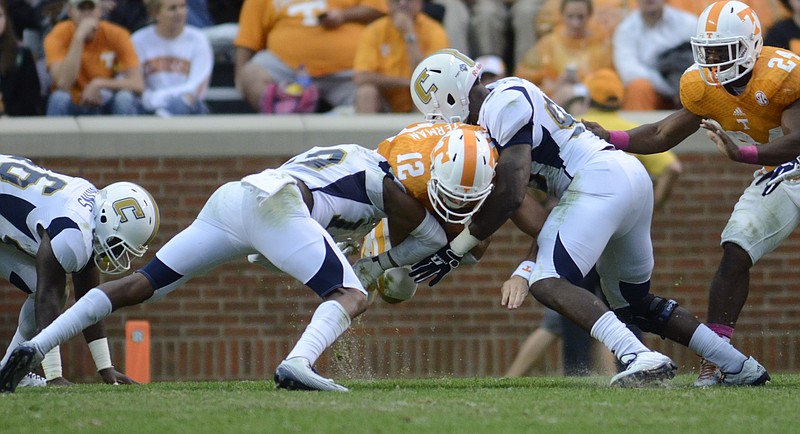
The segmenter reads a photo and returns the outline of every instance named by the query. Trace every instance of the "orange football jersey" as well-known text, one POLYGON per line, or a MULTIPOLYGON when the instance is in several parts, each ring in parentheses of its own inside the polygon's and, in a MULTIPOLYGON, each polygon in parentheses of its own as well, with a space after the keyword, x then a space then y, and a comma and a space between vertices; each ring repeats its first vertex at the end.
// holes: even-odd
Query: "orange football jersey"
POLYGON ((758 144, 765 143, 782 135, 781 117, 785 108, 800 98, 800 57, 790 51, 772 47, 764 47, 755 64, 752 77, 743 92, 737 96, 732 95, 722 87, 708 85, 703 81, 698 66, 694 65, 685 72, 681 80, 680 87, 681 101, 686 109, 699 116, 716 120, 729 135, 743 144, 758 144))
POLYGON ((388 160, 396 176, 406 188, 408 193, 421 202, 429 211, 434 212, 427 193, 427 184, 430 178, 430 154, 442 136, 456 128, 464 128, 482 131, 481 127, 457 123, 453 124, 424 122, 418 122, 405 127, 400 133, 383 141, 378 147, 378 152, 388 160))

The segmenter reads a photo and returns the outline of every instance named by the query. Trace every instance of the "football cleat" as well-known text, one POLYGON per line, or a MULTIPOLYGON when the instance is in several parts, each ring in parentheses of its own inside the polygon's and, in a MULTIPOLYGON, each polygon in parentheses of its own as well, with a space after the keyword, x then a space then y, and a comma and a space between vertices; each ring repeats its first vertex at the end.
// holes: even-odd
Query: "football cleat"
POLYGON ((758 386, 763 385, 772 379, 764 367, 755 359, 751 356, 744 362, 742 367, 738 373, 722 373, 722 382, 724 385, 737 386, 758 386))
POLYGON ((654 351, 649 351, 636 354, 631 354, 625 355, 620 359, 627 369, 612 377, 610 385, 614 386, 627 387, 636 387, 668 380, 674 378, 677 367, 669 357, 654 351))
POLYGON ((274 375, 274 379, 277 388, 292 390, 328 391, 343 392, 350 391, 347 388, 338 384, 331 379, 325 378, 321 376, 314 370, 309 361, 301 357, 294 357, 284 361, 278 367, 274 375))
POLYGON ((18 387, 43 387, 47 386, 47 380, 43 377, 33 372, 30 372, 24 376, 17 386, 18 387))
POLYGON ((694 386, 699 387, 712 387, 722 383, 722 373, 715 364, 705 359, 701 359, 700 373, 698 377, 694 382, 694 386))
POLYGON ((0 371, 0 392, 5 393, 13 393, 24 377, 31 372, 34 367, 41 363, 43 356, 35 347, 29 344, 22 344, 12 352, 7 362, 0 371))

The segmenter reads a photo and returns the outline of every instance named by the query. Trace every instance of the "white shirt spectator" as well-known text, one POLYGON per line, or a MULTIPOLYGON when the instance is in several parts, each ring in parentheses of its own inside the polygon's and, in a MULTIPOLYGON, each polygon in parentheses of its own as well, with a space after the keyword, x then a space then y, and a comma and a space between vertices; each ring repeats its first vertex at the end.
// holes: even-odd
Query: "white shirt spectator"
POLYGON ((614 66, 620 77, 626 85, 634 79, 641 78, 648 80, 660 94, 674 96, 675 92, 658 70, 658 59, 662 53, 683 43, 688 42, 695 32, 698 17, 686 12, 664 4, 663 9, 663 15, 656 25, 651 27, 646 24, 639 10, 633 12, 620 23, 615 31, 613 39, 614 59, 614 66))
POLYGON ((150 25, 132 34, 132 38, 144 75, 146 87, 142 97, 142 103, 145 109, 151 112, 166 108, 170 99, 179 98, 193 102, 203 100, 210 81, 213 65, 212 49, 207 37, 196 28, 187 25, 178 37, 171 39, 166 39, 157 34, 155 25, 150 25))

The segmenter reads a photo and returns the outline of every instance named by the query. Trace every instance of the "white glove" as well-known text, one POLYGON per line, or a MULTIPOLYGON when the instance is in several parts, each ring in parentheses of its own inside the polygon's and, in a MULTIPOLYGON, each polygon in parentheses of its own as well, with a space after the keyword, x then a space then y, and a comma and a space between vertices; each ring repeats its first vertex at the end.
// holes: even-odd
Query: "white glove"
POLYGON ((378 278, 383 274, 384 270, 380 264, 376 255, 372 257, 369 257, 360 259, 353 264, 353 268, 364 288, 368 290, 376 284, 378 278))

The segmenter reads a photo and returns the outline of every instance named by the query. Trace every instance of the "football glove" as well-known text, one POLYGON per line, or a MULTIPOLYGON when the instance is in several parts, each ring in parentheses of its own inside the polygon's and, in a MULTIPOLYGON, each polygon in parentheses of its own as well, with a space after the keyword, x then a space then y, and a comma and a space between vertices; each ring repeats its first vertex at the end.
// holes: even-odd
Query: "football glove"
POLYGON ((431 287, 438 283, 443 277, 451 271, 459 266, 463 256, 458 254, 451 248, 450 244, 448 244, 431 256, 414 264, 409 275, 418 283, 433 277, 429 284, 431 287))
POLYGON ((765 181, 767 182, 761 196, 765 196, 773 192, 781 182, 789 178, 800 177, 800 157, 796 157, 794 160, 780 165, 776 167, 771 171, 763 175, 755 184, 758 185, 765 181))
POLYGON ((353 269, 356 275, 365 289, 369 290, 374 289, 374 286, 378 278, 382 275, 385 270, 380 264, 377 256, 369 257, 360 259, 353 264, 353 269))

